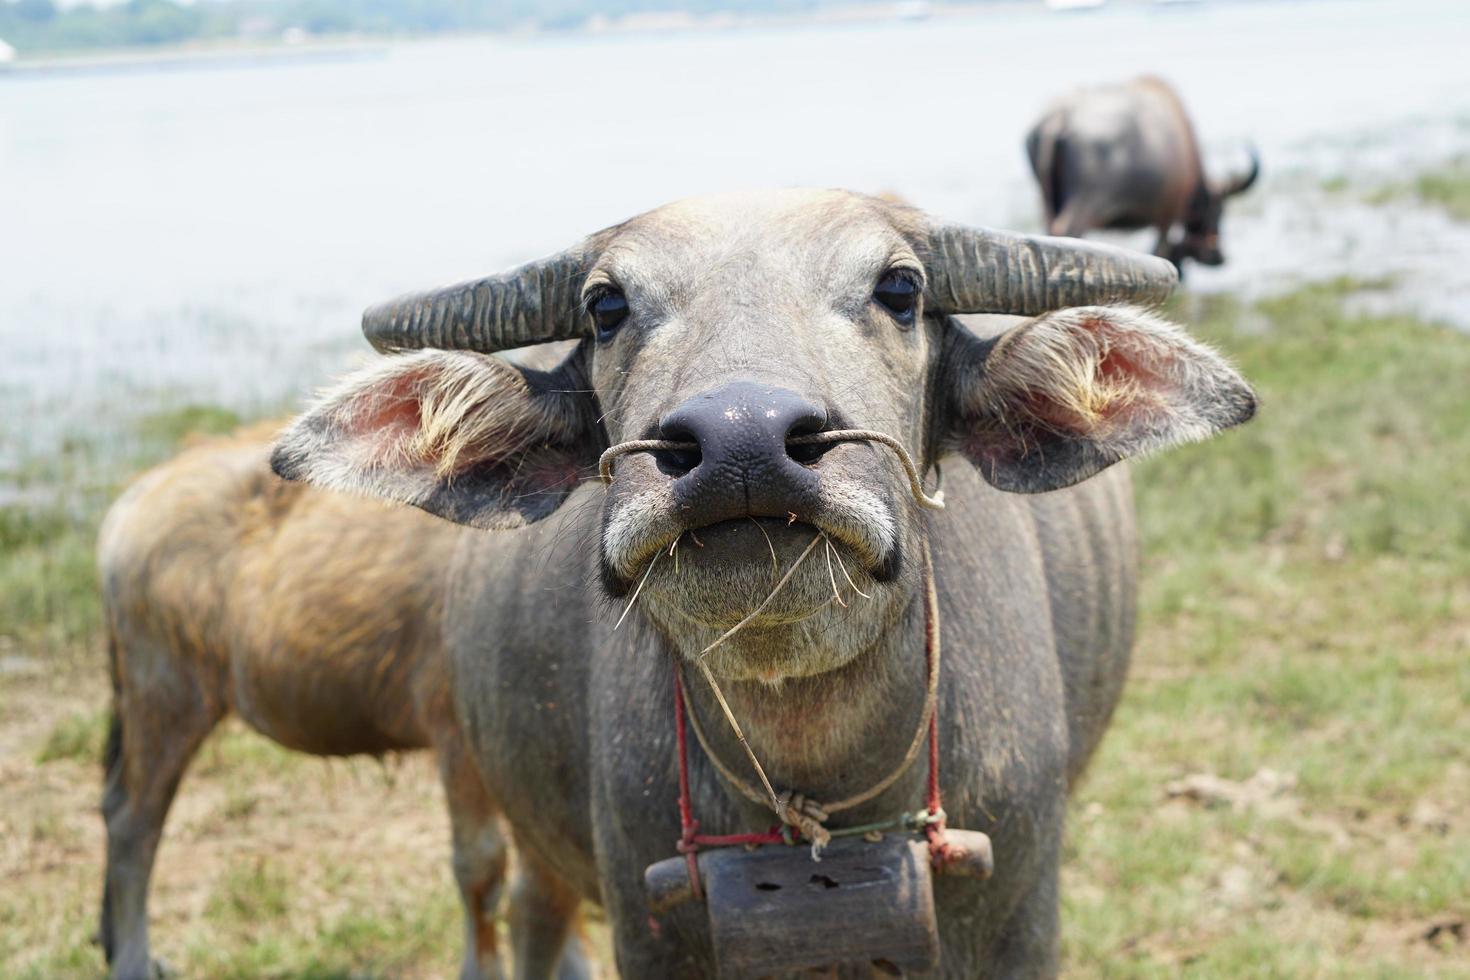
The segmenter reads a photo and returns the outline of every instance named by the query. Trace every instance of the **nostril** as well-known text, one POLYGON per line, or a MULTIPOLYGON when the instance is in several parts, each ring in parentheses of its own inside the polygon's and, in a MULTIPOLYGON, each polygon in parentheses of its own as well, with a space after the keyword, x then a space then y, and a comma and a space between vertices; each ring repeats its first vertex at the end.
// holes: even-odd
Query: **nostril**
POLYGON ((681 477, 698 467, 702 461, 702 452, 699 446, 699 440, 693 431, 681 424, 661 425, 658 437, 668 441, 689 444, 690 448, 657 450, 652 453, 657 467, 664 474, 675 477, 681 477))
POLYGON ((657 468, 667 475, 675 477, 682 477, 700 465, 702 461, 702 453, 697 447, 688 449, 669 449, 655 450, 653 454, 657 468))
POLYGON ((836 443, 803 443, 799 441, 793 442, 803 436, 813 435, 823 431, 824 426, 821 420, 813 419, 804 419, 793 426, 787 435, 786 451, 789 457, 802 465, 811 465, 821 458, 836 443))

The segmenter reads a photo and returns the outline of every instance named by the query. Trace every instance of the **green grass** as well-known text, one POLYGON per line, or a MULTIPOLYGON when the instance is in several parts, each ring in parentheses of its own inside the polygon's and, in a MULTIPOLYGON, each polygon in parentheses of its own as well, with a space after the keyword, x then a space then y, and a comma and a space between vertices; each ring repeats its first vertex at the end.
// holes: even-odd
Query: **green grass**
MULTIPOLYGON (((228 868, 210 897, 207 913, 208 929, 188 938, 185 955, 192 971, 222 980, 245 980, 265 976, 312 980, 397 976, 409 971, 419 975, 431 964, 438 973, 456 959, 462 941, 460 905, 448 882, 433 895, 391 895, 386 909, 379 901, 360 907, 350 901, 334 914, 310 916, 311 922, 296 921, 302 899, 294 893, 300 883, 287 863, 258 859, 228 868)), ((332 895, 347 895, 369 883, 356 881, 352 868, 337 869, 327 884, 332 895)))
POLYGON ((224 434, 241 425, 241 417, 229 410, 212 406, 188 405, 143 416, 121 450, 81 435, 66 438, 55 457, 31 461, 14 472, 0 474, 0 491, 10 486, 27 493, 22 502, 0 504, 0 641, 8 638, 32 653, 63 657, 96 647, 101 625, 95 567, 95 539, 104 512, 134 473, 171 457, 194 436, 224 434))
POLYGON ((233 411, 218 406, 191 404, 170 410, 152 413, 141 419, 138 425, 138 431, 145 439, 168 446, 176 446, 189 437, 197 435, 225 435, 241 426, 243 419, 233 411))
POLYGON ((1422 174, 1415 180, 1414 189, 1421 200, 1443 207, 1459 220, 1470 221, 1470 159, 1461 158, 1454 164, 1441 170, 1422 174))
POLYGON ((1459 157, 1440 168, 1423 172, 1410 181, 1387 185, 1373 190, 1367 197, 1370 203, 1382 204, 1405 198, 1413 198, 1425 204, 1441 208, 1458 221, 1470 221, 1470 157, 1459 157))
MULTIPOLYGON (((234 860, 224 867, 204 900, 204 920, 188 930, 154 925, 153 948, 180 976, 232 980, 334 980, 455 976, 462 942, 462 913, 447 868, 427 887, 417 880, 409 887, 384 889, 369 875, 358 881, 350 868, 336 872, 333 881, 312 880, 301 872, 309 860, 250 855, 234 860)), ((37 922, 36 902, 11 904, 0 896, 0 977, 45 980, 102 976, 102 956, 87 939, 95 928, 93 894, 72 894, 61 900, 41 895, 50 923, 37 922), (52 940, 45 955, 29 957, 15 973, 7 967, 7 946, 14 940, 18 953, 40 928, 52 940)))
POLYGON ((302 763, 308 761, 310 757, 290 750, 243 726, 230 723, 221 726, 202 746, 192 765, 192 771, 208 776, 241 776, 247 781, 252 778, 268 779, 292 774, 300 769, 302 763))
POLYGON ((61 720, 53 726, 36 758, 38 765, 60 760, 70 760, 100 765, 110 719, 109 711, 79 712, 61 720))
POLYGON ((0 637, 12 636, 30 650, 51 652, 75 649, 97 634, 100 616, 96 593, 93 548, 97 515, 74 515, 50 506, 34 507, 12 503, 0 507, 0 637))
POLYGON ((273 863, 262 858, 249 865, 231 867, 217 884, 210 899, 206 913, 218 921, 237 919, 257 928, 269 928, 280 923, 291 910, 290 881, 285 872, 273 863))
POLYGON ((1064 903, 1065 954, 1070 972, 1088 976, 1470 976, 1470 949, 1418 939, 1434 916, 1470 917, 1470 912, 1470 553, 1470 338, 1407 318, 1344 315, 1340 299, 1355 286, 1339 281, 1260 304, 1245 331, 1239 306, 1228 300, 1205 302, 1190 327, 1230 355, 1261 393, 1261 413, 1252 424, 1208 443, 1165 454, 1135 469, 1145 560, 1134 676, 1092 772, 1074 802, 1064 903), (1244 780, 1263 767, 1296 775, 1296 789, 1252 808, 1208 808, 1166 799, 1165 784, 1190 772, 1244 780), (1420 803, 1450 815, 1447 830, 1414 825, 1420 803))

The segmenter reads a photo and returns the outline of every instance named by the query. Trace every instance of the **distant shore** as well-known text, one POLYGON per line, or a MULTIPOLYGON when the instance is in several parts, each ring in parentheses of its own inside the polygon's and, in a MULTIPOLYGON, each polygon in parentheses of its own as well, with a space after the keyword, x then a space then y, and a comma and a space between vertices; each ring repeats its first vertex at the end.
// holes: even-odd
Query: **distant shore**
POLYGON ((80 75, 206 68, 232 68, 271 64, 368 59, 385 56, 389 47, 388 40, 356 38, 350 40, 268 44, 242 43, 115 49, 99 52, 81 52, 20 59, 0 65, 0 78, 64 75, 80 75))
POLYGON ((512 38, 686 33, 886 22, 898 23, 969 18, 979 14, 1016 13, 1046 16, 1049 12, 1039 0, 994 0, 936 5, 920 0, 899 0, 893 3, 858 3, 793 13, 718 11, 697 14, 679 11, 635 13, 612 16, 594 14, 575 27, 544 27, 530 22, 498 30, 321 35, 290 32, 281 37, 229 38, 124 48, 51 50, 34 53, 21 52, 11 61, 0 61, 0 78, 64 74, 84 74, 265 65, 307 61, 381 57, 393 44, 491 37, 512 38))

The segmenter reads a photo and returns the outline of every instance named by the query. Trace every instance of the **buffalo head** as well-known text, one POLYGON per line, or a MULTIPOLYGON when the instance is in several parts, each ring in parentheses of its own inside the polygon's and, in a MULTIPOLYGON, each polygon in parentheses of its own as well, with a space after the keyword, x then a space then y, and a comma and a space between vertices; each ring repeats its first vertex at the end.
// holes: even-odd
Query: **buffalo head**
POLYGON ((1025 237, 940 223, 899 203, 838 191, 786 191, 697 199, 666 206, 591 236, 565 252, 503 275, 414 295, 368 311, 363 327, 375 347, 395 355, 345 381, 285 431, 272 461, 281 475, 402 501, 470 526, 501 529, 545 519, 591 477, 605 448, 629 440, 661 439, 685 446, 620 457, 607 492, 583 491, 587 512, 566 518, 597 528, 594 560, 609 596, 639 595, 640 609, 686 653, 695 654, 767 599, 780 570, 823 534, 814 553, 746 630, 710 656, 716 674, 772 681, 831 670, 865 647, 912 601, 923 522, 896 458, 880 444, 802 444, 799 436, 844 428, 878 429, 905 444, 926 472, 946 453, 963 456, 1001 490, 1031 492, 1067 487, 1128 456, 1204 435, 1249 418, 1255 405, 1250 389, 1220 358, 1176 328, 1131 305, 1161 302, 1177 279, 1168 262, 1082 241, 1025 237), (581 343, 550 371, 522 369, 488 352, 572 337, 581 343), (1032 317, 993 339, 979 339, 949 315, 1004 312, 1032 317), (834 583, 848 577, 870 597, 859 616, 833 603, 834 583), (843 643, 800 642, 841 633, 843 643))
POLYGON ((1246 172, 1223 180, 1201 179, 1189 201, 1184 218, 1184 237, 1176 244, 1171 257, 1176 266, 1186 257, 1205 265, 1218 266, 1224 263, 1225 259, 1219 243, 1222 214, 1226 199, 1250 189, 1260 175, 1260 163, 1258 154, 1253 148, 1250 152, 1250 167, 1246 172))

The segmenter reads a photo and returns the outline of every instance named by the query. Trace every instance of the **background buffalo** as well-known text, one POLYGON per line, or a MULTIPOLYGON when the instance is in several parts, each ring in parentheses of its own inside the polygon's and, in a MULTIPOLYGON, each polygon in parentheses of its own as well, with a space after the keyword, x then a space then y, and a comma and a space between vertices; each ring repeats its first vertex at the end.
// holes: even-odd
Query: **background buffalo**
POLYGON ((1186 257, 1212 267, 1224 263, 1224 254, 1219 243, 1222 212, 1227 199, 1248 190, 1260 175, 1259 159, 1252 150, 1250 170, 1236 177, 1216 181, 1207 176, 1195 129, 1177 93, 1160 78, 1144 77, 1127 83, 1082 90, 1053 105, 1027 135, 1026 150, 1044 202, 1046 226, 1051 234, 1078 237, 1096 229, 1154 229, 1158 236, 1153 252, 1180 267, 1186 257))

